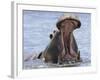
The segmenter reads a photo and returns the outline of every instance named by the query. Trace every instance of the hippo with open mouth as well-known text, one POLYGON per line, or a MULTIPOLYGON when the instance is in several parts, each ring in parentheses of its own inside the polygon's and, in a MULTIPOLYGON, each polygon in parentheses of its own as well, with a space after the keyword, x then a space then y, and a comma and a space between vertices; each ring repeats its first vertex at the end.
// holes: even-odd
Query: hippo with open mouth
POLYGON ((50 35, 51 41, 44 51, 39 54, 38 58, 40 58, 45 59, 43 60, 47 63, 51 63, 58 64, 56 63, 62 64, 66 62, 73 61, 71 62, 75 61, 74 62, 80 61, 80 52, 79 52, 77 44, 74 36, 73 33, 74 30, 80 28, 81 24, 80 19, 79 21, 76 17, 68 16, 67 17, 65 16, 61 18, 60 19, 57 23, 56 26, 58 30, 56 32, 55 30, 52 36, 52 34, 50 35))

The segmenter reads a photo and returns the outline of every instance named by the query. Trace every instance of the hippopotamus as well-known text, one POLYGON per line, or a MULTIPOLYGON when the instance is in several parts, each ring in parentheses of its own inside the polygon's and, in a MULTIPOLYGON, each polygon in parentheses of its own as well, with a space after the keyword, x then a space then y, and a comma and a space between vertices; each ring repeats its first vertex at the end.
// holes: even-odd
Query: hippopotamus
POLYGON ((61 64, 65 62, 66 61, 70 60, 79 61, 80 59, 80 52, 79 52, 77 44, 75 38, 73 34, 73 31, 78 28, 80 28, 81 24, 82 23, 78 20, 73 18, 66 18, 62 20, 58 22, 57 22, 56 26, 58 29, 58 31, 54 31, 53 36, 51 33, 50 36, 51 42, 49 44, 43 52, 40 53, 42 54, 39 54, 38 58, 42 58, 47 64, 48 62, 57 64, 57 63, 61 64))

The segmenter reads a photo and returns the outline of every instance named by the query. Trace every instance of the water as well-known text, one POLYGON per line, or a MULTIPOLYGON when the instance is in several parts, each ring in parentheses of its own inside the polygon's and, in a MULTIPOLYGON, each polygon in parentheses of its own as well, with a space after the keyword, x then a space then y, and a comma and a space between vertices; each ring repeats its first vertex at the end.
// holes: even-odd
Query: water
MULTIPOLYGON (((34 55, 37 55, 46 48, 46 47, 49 43, 50 41, 49 37, 50 33, 52 33, 55 28, 56 30, 56 23, 61 15, 63 15, 64 12, 57 12, 41 11, 34 11, 24 10, 23 13, 23 17, 24 23, 23 22, 24 32, 23 34, 25 35, 23 36, 24 38, 24 52, 23 50, 24 58, 30 57, 29 58, 28 60, 23 62, 24 63, 24 67, 25 69, 28 68, 28 69, 35 68, 40 68, 41 66, 44 67, 48 67, 48 65, 46 65, 43 61, 35 59, 36 60, 32 60, 32 58, 30 58, 34 55)), ((74 35, 76 39, 78 46, 79 49, 81 54, 81 57, 83 61, 84 62, 80 65, 78 66, 89 66, 91 63, 91 47, 90 43, 91 39, 90 41, 91 33, 91 14, 87 13, 73 13, 78 16, 82 24, 80 29, 78 29, 74 31, 74 35)))

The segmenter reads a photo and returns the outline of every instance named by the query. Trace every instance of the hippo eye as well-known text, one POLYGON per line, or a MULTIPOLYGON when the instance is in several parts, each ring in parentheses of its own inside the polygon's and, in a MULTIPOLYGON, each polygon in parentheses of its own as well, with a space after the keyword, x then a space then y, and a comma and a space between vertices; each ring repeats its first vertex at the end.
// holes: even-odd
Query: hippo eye
POLYGON ((56 30, 54 30, 53 33, 56 33, 56 30))

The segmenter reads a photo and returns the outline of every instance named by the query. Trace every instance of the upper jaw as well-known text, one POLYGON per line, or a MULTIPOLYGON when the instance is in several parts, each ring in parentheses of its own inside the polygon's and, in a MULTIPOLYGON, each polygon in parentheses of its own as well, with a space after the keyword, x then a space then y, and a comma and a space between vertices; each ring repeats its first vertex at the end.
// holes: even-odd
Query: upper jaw
POLYGON ((78 24, 75 24, 75 28, 73 29, 80 28, 81 24, 81 22, 79 20, 71 18, 67 18, 63 20, 58 22, 57 23, 56 25, 59 30, 61 27, 61 23, 67 20, 72 20, 78 24))

